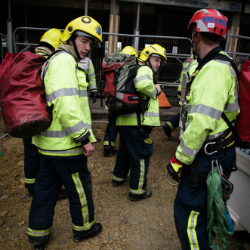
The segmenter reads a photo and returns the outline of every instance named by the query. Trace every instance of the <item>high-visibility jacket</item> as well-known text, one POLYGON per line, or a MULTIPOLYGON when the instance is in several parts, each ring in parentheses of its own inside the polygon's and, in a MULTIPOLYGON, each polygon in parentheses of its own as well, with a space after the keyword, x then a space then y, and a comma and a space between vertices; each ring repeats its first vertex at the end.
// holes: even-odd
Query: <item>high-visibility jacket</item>
POLYGON ((36 145, 40 153, 53 156, 71 156, 83 154, 84 149, 80 143, 89 139, 91 143, 95 139, 91 130, 91 121, 88 103, 87 90, 88 83, 86 81, 86 73, 78 67, 77 63, 71 55, 64 51, 56 54, 50 59, 48 64, 44 71, 45 76, 44 79, 46 95, 48 106, 53 106, 53 111, 52 115, 53 119, 50 127, 39 135, 33 137, 32 143, 36 145))
POLYGON ((92 61, 87 57, 83 58, 78 64, 84 71, 87 75, 87 79, 89 88, 91 92, 97 92, 96 79, 96 77, 94 67, 92 61))
POLYGON ((228 128, 227 123, 220 117, 223 111, 230 121, 236 118, 240 111, 238 101, 238 91, 237 76, 231 65, 226 61, 218 60, 214 59, 205 64, 194 79, 188 96, 186 97, 189 102, 189 105, 187 111, 187 118, 186 129, 181 138, 176 153, 176 158, 185 164, 190 165, 193 161, 195 157, 205 140, 212 140, 217 137, 228 128))
POLYGON ((192 59, 194 58, 190 57, 183 63, 183 65, 180 77, 180 84, 178 86, 178 101, 180 101, 181 90, 182 86, 182 82, 184 79, 187 83, 189 79, 190 79, 192 74, 193 74, 195 70, 198 65, 197 59, 192 59))
MULTIPOLYGON (((142 98, 147 99, 145 98, 149 97, 148 109, 144 114, 144 121, 143 119, 143 115, 140 115, 141 123, 142 126, 160 126, 159 109, 159 107, 157 91, 154 85, 153 78, 153 72, 151 68, 147 66, 142 66, 137 69, 137 74, 134 80, 134 84, 137 91, 140 92, 142 98)), ((130 114, 121 115, 117 116, 116 123, 117 126, 136 126, 138 125, 137 114, 135 113, 128 113, 130 114)))

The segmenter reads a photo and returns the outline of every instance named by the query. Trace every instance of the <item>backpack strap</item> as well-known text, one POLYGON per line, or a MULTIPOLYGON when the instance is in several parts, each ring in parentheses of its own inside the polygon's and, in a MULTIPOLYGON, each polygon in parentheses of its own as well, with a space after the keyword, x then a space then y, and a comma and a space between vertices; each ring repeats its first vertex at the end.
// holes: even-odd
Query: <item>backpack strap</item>
POLYGON ((190 86, 191 88, 192 83, 199 72, 203 67, 206 64, 212 60, 217 59, 219 59, 223 61, 228 61, 235 71, 237 75, 237 79, 239 74, 239 73, 235 64, 231 58, 225 55, 218 52, 214 52, 216 53, 213 53, 203 60, 201 62, 197 67, 194 74, 191 77, 191 78, 187 84, 187 90, 190 91, 190 86))
POLYGON ((49 62, 49 61, 53 56, 57 54, 59 55, 61 53, 68 53, 68 52, 61 50, 57 50, 55 51, 48 56, 44 64, 43 65, 42 69, 41 76, 42 81, 44 81, 45 76, 48 70, 49 62))
MULTIPOLYGON (((44 96, 46 102, 47 102, 46 89, 45 91, 44 79, 49 67, 49 61, 53 56, 57 54, 58 56, 61 53, 68 53, 68 52, 61 50, 57 50, 55 51, 48 56, 47 59, 43 65, 41 73, 41 77, 42 83, 44 86, 44 90, 45 96, 44 94, 45 98, 44 96)), ((53 107, 54 105, 53 104, 50 106, 47 105, 46 109, 49 114, 52 115, 53 107)))

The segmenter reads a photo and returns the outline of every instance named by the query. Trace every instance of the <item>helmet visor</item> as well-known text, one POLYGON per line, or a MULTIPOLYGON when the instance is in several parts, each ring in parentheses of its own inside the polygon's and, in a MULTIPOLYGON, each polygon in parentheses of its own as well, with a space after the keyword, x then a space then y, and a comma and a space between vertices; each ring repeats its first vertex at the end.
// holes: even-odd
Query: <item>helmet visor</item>
POLYGON ((76 30, 75 35, 80 36, 81 36, 85 37, 89 39, 94 43, 98 43, 98 41, 92 36, 82 31, 77 31, 76 30))

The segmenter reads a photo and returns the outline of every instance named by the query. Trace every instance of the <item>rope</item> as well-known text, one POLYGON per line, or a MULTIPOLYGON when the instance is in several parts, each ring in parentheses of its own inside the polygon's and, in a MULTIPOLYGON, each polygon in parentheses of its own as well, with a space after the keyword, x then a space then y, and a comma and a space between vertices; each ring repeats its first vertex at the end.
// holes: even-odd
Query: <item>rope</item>
POLYGON ((179 185, 179 183, 174 183, 170 182, 169 178, 168 177, 168 173, 166 169, 165 176, 165 177, 167 181, 170 185, 175 186, 179 185))
POLYGON ((209 246, 213 249, 217 250, 221 250, 220 246, 216 245, 211 242, 216 238, 216 234, 220 234, 223 244, 223 248, 227 250, 227 241, 226 236, 230 236, 235 233, 229 231, 229 227, 228 222, 226 217, 227 203, 227 199, 223 199, 222 190, 222 184, 220 176, 217 167, 214 167, 212 171, 208 175, 206 183, 207 183, 207 221, 208 221, 206 229, 208 237, 209 242, 209 246))
POLYGON ((7 132, 6 134, 1 137, 0 138, 1 139, 9 135, 7 132))

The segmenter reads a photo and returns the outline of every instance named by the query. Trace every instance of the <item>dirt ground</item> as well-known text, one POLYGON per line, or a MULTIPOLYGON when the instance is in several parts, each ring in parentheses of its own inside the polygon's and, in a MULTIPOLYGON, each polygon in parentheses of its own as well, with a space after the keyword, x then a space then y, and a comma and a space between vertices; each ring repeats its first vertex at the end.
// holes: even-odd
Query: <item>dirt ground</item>
MULTIPOLYGON (((51 233, 51 237, 46 249, 56 249, 65 250, 67 249, 104 250, 177 250, 181 249, 174 224, 173 213, 173 204, 177 189, 177 187, 169 185, 164 176, 167 163, 169 162, 175 151, 178 141, 178 130, 175 131, 171 139, 167 139, 161 128, 155 128, 151 135, 154 145, 154 153, 151 158, 148 176, 148 188, 153 191, 153 197, 147 200, 138 202, 131 202, 128 197, 129 188, 127 181, 122 187, 115 187, 111 186, 112 171, 115 164, 115 157, 109 158, 102 157, 103 148, 102 144, 105 130, 107 124, 93 124, 93 130, 96 136, 102 140, 102 142, 94 144, 95 148, 94 156, 89 158, 88 165, 92 175, 96 222, 102 222, 103 228, 102 233, 97 237, 85 241, 81 243, 74 243, 72 239, 71 219, 69 211, 69 203, 67 199, 58 200, 55 210, 54 221, 51 233)), ((24 154, 22 139, 7 137, 0 140, 0 249, 24 249, 28 250, 33 249, 32 245, 28 243, 27 234, 27 230, 29 211, 32 199, 27 195, 27 191, 24 187, 24 166, 23 162, 24 154)), ((237 235, 229 238, 228 237, 229 250, 241 249, 245 241, 237 235)), ((4 126, 1 115, 0 116, 0 136, 3 136, 4 126)), ((117 140, 116 147, 119 145, 117 140)))

